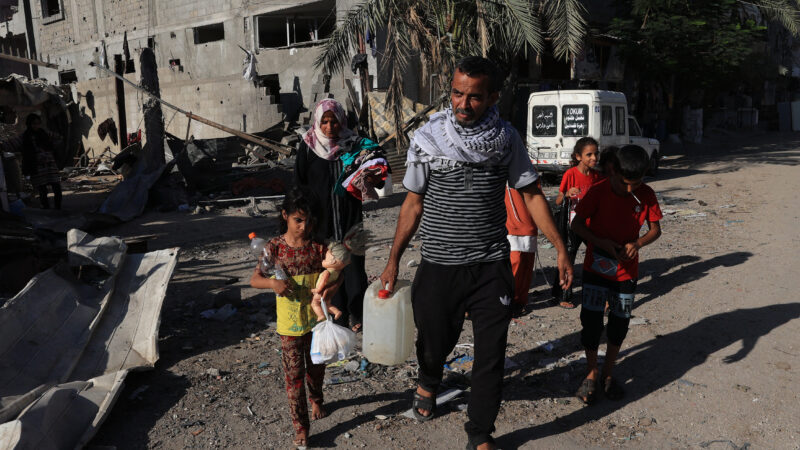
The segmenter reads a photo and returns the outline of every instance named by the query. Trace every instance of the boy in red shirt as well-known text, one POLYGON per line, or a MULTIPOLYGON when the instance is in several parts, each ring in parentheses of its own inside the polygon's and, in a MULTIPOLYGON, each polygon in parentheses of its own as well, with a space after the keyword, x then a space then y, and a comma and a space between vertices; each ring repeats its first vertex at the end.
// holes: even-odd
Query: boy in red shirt
POLYGON ((583 267, 583 297, 580 317, 582 326, 581 339, 587 358, 588 374, 575 395, 588 404, 593 401, 598 387, 602 389, 608 399, 619 399, 625 394, 612 376, 612 370, 622 343, 627 333, 638 275, 638 252, 640 248, 655 241, 661 234, 659 221, 662 215, 654 190, 641 182, 648 166, 648 156, 644 150, 635 146, 625 146, 617 151, 609 178, 593 186, 577 206, 571 229, 587 242, 587 249, 583 267), (598 370, 597 355, 600 339, 603 329, 603 320, 606 301, 610 308, 607 330, 608 345, 602 372, 598 370), (640 237, 640 229, 646 221, 650 230, 640 237))

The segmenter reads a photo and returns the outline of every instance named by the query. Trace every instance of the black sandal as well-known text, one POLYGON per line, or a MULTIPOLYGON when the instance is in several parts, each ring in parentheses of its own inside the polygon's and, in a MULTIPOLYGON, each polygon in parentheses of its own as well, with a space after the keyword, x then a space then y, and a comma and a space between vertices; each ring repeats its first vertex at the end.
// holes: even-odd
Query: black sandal
POLYGON ((468 441, 466 446, 466 450, 477 450, 477 447, 485 443, 495 444, 495 442, 491 436, 486 437, 478 436, 468 435, 468 441))
POLYGON ((583 380, 583 381, 579 388, 575 394, 575 396, 588 405, 592 404, 595 400, 596 396, 596 390, 597 386, 596 381, 587 378, 583 380))
POLYGON ((436 399, 435 394, 430 397, 426 397, 415 391, 414 393, 412 405, 412 412, 416 420, 420 422, 426 422, 434 417, 436 405, 436 399), (429 415, 424 415, 419 412, 420 409, 424 411, 430 411, 429 415))
POLYGON ((623 398, 625 393, 624 389, 618 384, 614 378, 608 377, 603 383, 603 388, 604 396, 610 400, 619 400, 623 398))

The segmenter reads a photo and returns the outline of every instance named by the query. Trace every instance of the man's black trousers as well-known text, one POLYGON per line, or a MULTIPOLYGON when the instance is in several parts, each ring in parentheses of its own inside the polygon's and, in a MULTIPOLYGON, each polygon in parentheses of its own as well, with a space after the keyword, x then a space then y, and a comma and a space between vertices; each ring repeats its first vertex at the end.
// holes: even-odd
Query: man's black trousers
POLYGON ((440 384, 446 359, 457 343, 465 318, 465 312, 469 312, 472 322, 474 338, 474 359, 468 413, 469 420, 465 426, 466 433, 479 439, 486 438, 494 431, 494 423, 500 407, 508 327, 511 316, 510 302, 513 297, 513 278, 509 259, 499 261, 453 266, 436 264, 423 260, 418 268, 412 287, 412 300, 415 323, 418 331, 416 347, 419 366, 419 385, 427 391, 435 393, 440 384))

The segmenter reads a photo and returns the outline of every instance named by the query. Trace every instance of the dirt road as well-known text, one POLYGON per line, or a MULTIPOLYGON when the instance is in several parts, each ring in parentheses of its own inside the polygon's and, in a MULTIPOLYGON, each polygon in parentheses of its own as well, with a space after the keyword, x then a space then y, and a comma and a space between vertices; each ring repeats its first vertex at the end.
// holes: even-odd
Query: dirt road
MULTIPOLYGON (((543 272, 537 271, 527 315, 511 323, 504 399, 495 435, 501 448, 574 448, 597 447, 676 448, 800 448, 800 337, 798 195, 800 188, 800 135, 771 133, 752 136, 721 136, 704 145, 674 149, 656 179, 647 181, 657 192, 665 214, 662 239, 642 251, 641 273, 631 329, 624 344, 617 372, 628 394, 623 400, 585 407, 571 396, 586 372, 579 341, 579 313, 550 306, 543 272)), ((273 219, 251 219, 235 207, 195 217, 181 213, 151 214, 110 233, 125 235, 151 233, 159 235, 150 247, 184 246, 165 304, 160 333, 161 359, 153 371, 131 375, 114 411, 92 444, 131 448, 290 448, 291 434, 274 325, 274 296, 245 287, 254 263, 246 251, 246 231, 272 232, 273 219), (200 312, 228 303, 238 309, 226 322, 200 319, 200 312)), ((438 418, 422 425, 399 415, 408 408, 416 367, 413 358, 400 367, 369 366, 361 372, 357 357, 352 364, 327 369, 332 384, 324 386, 330 416, 312 424, 312 447, 419 448, 464 448, 465 393, 440 409, 438 418)), ((402 194, 370 207, 365 220, 376 236, 368 255, 368 274, 376 276, 384 267, 402 194)), ((419 240, 404 255, 401 277, 410 278, 414 269, 407 262, 419 260, 419 240)), ((468 323, 453 356, 471 355, 472 334, 468 323)), ((555 251, 542 248, 540 260, 550 280, 555 251)), ((449 387, 464 386, 465 376, 457 370, 446 376, 449 387)))

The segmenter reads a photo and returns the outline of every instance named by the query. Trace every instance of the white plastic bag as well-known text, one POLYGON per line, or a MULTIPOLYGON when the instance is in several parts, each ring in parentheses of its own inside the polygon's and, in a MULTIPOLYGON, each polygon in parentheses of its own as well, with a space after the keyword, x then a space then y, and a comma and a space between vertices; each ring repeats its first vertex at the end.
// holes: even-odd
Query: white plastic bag
POLYGON ((316 364, 330 363, 344 359, 353 349, 356 339, 355 333, 348 328, 335 324, 332 320, 327 311, 324 299, 322 301, 322 308, 326 317, 326 320, 314 326, 313 331, 310 354, 313 363, 316 364))

